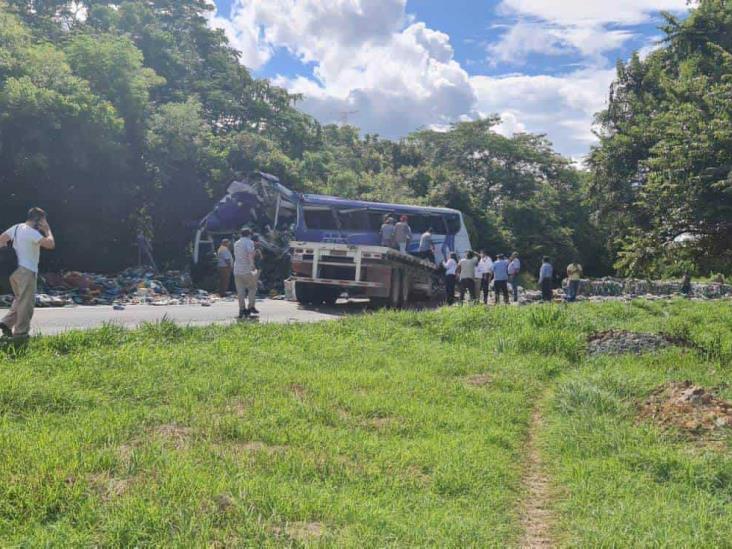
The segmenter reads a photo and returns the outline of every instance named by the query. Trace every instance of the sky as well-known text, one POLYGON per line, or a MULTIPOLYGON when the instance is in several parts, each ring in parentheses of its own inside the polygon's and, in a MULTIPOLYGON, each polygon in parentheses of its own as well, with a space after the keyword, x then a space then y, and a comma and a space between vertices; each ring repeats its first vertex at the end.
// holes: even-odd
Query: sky
POLYGON ((447 128, 452 123, 498 114, 503 120, 496 130, 508 136, 518 132, 545 133, 560 153, 580 162, 595 141, 592 131, 593 114, 604 108, 618 59, 627 60, 634 50, 645 56, 659 44, 662 9, 681 16, 688 9, 686 0, 216 0, 216 10, 210 15, 210 25, 224 30, 234 47, 241 52, 241 62, 257 75, 304 96, 298 107, 324 123, 347 121, 366 132, 397 139, 421 128, 447 128))

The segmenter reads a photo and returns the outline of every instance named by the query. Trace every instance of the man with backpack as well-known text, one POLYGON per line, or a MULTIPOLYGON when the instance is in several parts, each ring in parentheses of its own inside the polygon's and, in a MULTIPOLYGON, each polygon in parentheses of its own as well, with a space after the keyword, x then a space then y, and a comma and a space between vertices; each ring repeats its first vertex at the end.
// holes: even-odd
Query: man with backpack
POLYGON ((14 297, 10 310, 0 322, 0 330, 4 337, 27 338, 29 334, 31 322, 34 313, 37 276, 41 249, 50 250, 55 249, 55 240, 47 220, 45 211, 39 208, 32 208, 28 213, 28 219, 23 223, 12 226, 0 236, 0 250, 3 250, 4 260, 10 260, 14 268, 10 276, 10 284, 14 297))

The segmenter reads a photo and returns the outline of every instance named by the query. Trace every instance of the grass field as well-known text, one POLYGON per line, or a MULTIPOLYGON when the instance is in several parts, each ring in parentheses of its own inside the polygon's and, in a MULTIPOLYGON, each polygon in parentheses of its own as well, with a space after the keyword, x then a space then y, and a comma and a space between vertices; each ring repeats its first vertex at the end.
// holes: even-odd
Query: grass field
POLYGON ((723 546, 732 540, 732 440, 728 433, 709 445, 636 419, 638 402, 664 381, 690 379, 732 400, 732 309, 728 303, 640 302, 565 307, 459 308, 429 312, 382 313, 316 325, 250 325, 187 329, 164 323, 129 332, 114 327, 35 340, 24 351, 0 353, 0 545, 279 546, 515 546, 521 542, 526 442, 535 409, 544 417, 536 440, 550 484, 551 537, 558 546, 723 546), (636 357, 585 357, 586 335, 609 328, 670 333, 687 338, 695 345, 636 357))

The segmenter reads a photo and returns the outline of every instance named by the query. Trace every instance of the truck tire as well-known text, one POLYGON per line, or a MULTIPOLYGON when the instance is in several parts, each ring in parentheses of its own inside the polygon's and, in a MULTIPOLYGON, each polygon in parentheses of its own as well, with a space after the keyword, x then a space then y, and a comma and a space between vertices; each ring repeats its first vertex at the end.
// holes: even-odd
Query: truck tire
POLYGON ((295 288, 295 292, 297 300, 300 304, 305 305, 311 305, 316 304, 317 288, 312 284, 300 282, 296 282, 295 288))
POLYGON ((408 305, 411 292, 411 280, 408 271, 402 271, 401 282, 401 293, 400 306, 403 307, 408 305))
POLYGON ((328 306, 334 306, 341 294, 340 290, 337 288, 326 287, 322 288, 319 296, 322 302, 323 303, 328 306))
POLYGON ((402 269, 393 268, 392 270, 390 294, 390 307, 397 309, 401 308, 403 304, 402 286, 404 281, 404 273, 402 269))

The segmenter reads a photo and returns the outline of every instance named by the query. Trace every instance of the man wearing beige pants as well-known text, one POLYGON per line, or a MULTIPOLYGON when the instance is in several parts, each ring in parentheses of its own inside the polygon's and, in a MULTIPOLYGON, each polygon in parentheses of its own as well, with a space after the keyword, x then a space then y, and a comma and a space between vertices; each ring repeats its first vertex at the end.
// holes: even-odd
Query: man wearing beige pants
POLYGON ((251 237, 252 235, 250 230, 245 228, 241 232, 241 238, 234 244, 234 276, 237 292, 239 304, 239 319, 246 318, 257 314, 255 306, 256 299, 258 274, 255 263, 256 248, 251 237))
POLYGON ((41 208, 33 208, 29 211, 27 222, 15 225, 0 235, 0 247, 6 247, 11 241, 18 258, 18 267, 10 276, 11 287, 14 295, 14 299, 10 310, 0 322, 0 328, 2 335, 7 337, 24 338, 28 336, 35 303, 36 282, 41 248, 51 250, 55 248, 55 240, 46 218, 46 214, 41 208))

